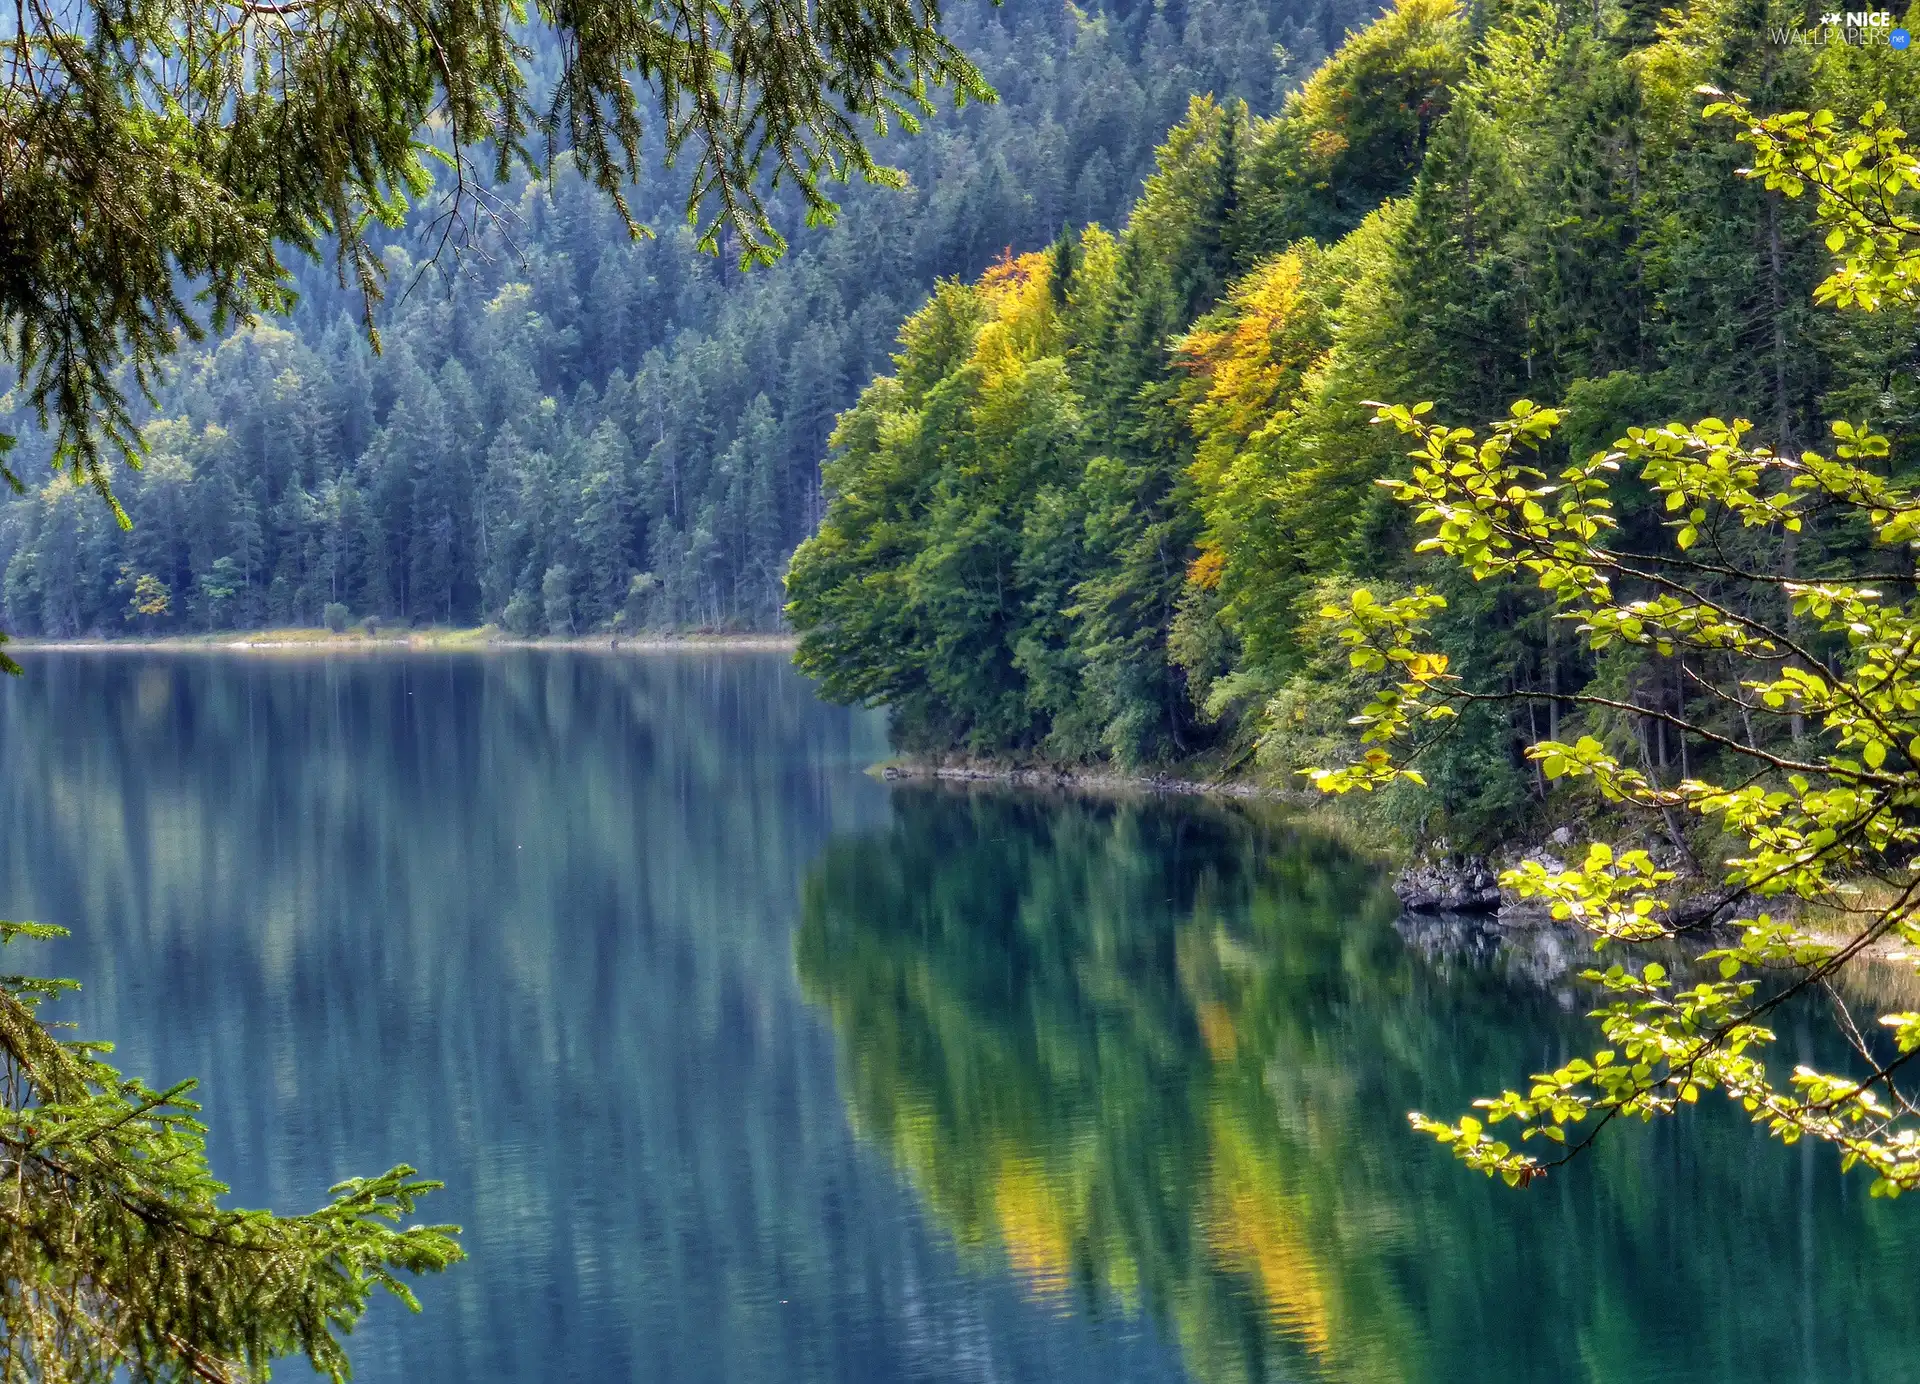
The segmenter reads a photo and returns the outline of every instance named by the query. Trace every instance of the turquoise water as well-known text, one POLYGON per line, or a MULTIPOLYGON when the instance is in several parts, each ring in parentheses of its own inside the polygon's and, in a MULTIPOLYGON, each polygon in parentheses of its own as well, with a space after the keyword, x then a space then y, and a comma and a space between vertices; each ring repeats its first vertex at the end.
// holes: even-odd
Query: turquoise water
MULTIPOLYGON (((1920 1205, 1872 1203, 1819 1152, 1770 1145, 1721 1111, 1604 1141, 1595 1157, 1520 1195, 1461 1172, 1404 1129, 1408 1107, 1439 1111, 1572 1051, 1585 1001, 1554 942, 1406 923, 1374 869, 1277 814, 1187 801, 1101 802, 1030 793, 885 786, 860 771, 886 751, 878 719, 820 705, 778 655, 530 653, 337 657, 36 653, 0 691, 0 915, 64 924, 74 937, 9 962, 81 979, 65 1016, 119 1044, 120 1065, 159 1081, 201 1076, 215 1162, 240 1203, 306 1210, 339 1178, 407 1160, 449 1183, 428 1214, 465 1223, 471 1261, 422 1286, 423 1315, 378 1309, 353 1342, 361 1381, 1160 1380, 1920 1380, 1911 1274, 1920 1205)), ((1817 1040, 1789 1030, 1788 1056, 1817 1040)))

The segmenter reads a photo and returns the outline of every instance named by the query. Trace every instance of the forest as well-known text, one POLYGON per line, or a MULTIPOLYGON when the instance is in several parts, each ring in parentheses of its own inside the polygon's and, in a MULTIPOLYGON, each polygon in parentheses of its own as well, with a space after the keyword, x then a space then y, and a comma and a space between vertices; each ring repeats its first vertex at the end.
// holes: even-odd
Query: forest
MULTIPOLYGON (((851 187, 838 225, 802 231, 779 263, 745 271, 671 223, 639 241, 562 153, 549 178, 515 182, 465 254, 434 256, 432 201, 380 242, 395 285, 373 351, 353 293, 322 265, 298 270, 298 307, 184 356, 157 391, 142 466, 116 482, 130 530, 66 476, 0 505, 0 622, 27 636, 148 635, 280 625, 494 625, 521 637, 680 629, 797 631, 800 663, 832 698, 887 706, 898 746, 914 754, 1286 777, 1353 749, 1349 717, 1367 689, 1324 614, 1358 585, 1385 600, 1424 584, 1446 597, 1435 635, 1481 692, 1526 694, 1524 705, 1475 704, 1423 762, 1431 793, 1384 794, 1385 811, 1420 837, 1493 838, 1538 810, 1551 786, 1524 746, 1588 726, 1562 695, 1599 688, 1651 713, 1685 710, 1695 668, 1641 649, 1598 656, 1556 625, 1543 594, 1416 555, 1410 515, 1374 483, 1406 474, 1405 441, 1371 422, 1377 403, 1430 401, 1449 422, 1488 420, 1524 397, 1562 411, 1553 455, 1583 457, 1637 423, 1739 417, 1789 453, 1844 417, 1887 433, 1896 471, 1920 428, 1913 311, 1838 312, 1813 296, 1832 263, 1812 207, 1739 176, 1750 153, 1700 91, 1738 91, 1759 110, 1914 111, 1920 93, 1907 56, 1880 45, 1809 41, 1804 16, 1763 0, 1713 0, 1669 13, 1641 0, 1481 5, 1405 0, 1388 10, 1213 0, 1082 8, 1012 0, 956 14, 956 34, 1000 94, 885 144, 908 188, 851 187)), ((1701 746, 1648 720, 1627 736, 1655 777, 1698 768, 1701 746)), ((1816 574, 1853 541, 1845 524, 1817 528, 1765 561, 1816 574)), ((0 406, 29 469, 48 444, 11 393, 0 406)), ((684 196, 671 169, 649 174, 633 205, 670 206, 684 196)), ((1664 521, 1630 485, 1621 512, 1642 539, 1664 521)), ((774 212, 798 228, 800 201, 775 189, 774 212)))
MULTIPOLYGON (((444 202, 423 197, 402 232, 378 234, 393 291, 374 319, 383 349, 376 356, 362 324, 360 295, 324 263, 299 263, 295 311, 181 354, 145 424, 145 465, 114 483, 134 526, 127 533, 68 480, 41 484, 48 441, 0 366, 0 430, 22 438, 12 463, 35 490, 0 506, 0 625, 15 633, 58 638, 345 622, 498 624, 522 636, 645 627, 768 628, 780 624, 786 558, 823 515, 819 468, 836 416, 888 362, 895 333, 940 278, 977 275, 1006 252, 1046 244, 1066 225, 1113 222, 1154 167, 1155 148, 1196 90, 1270 109, 1370 12, 1366 0, 1125 0, 1082 8, 1040 0, 956 7, 952 33, 998 91, 999 103, 936 116, 919 136, 896 133, 878 152, 908 175, 908 188, 845 187, 838 225, 808 230, 792 188, 772 190, 769 204, 793 247, 776 265, 742 272, 729 253, 699 254, 692 231, 664 212, 639 242, 563 151, 551 175, 498 188, 493 219, 458 256, 442 248, 444 202)), ((642 214, 685 204, 687 175, 651 162, 627 201, 642 214)), ((533 83, 551 83, 560 58, 550 39, 536 36, 533 83)))
MULTIPOLYGON (((1433 636, 1478 695, 1420 765, 1430 791, 1386 793, 1381 811, 1419 836, 1484 841, 1542 817, 1552 786, 1525 746, 1591 729, 1661 784, 1700 770, 1705 745, 1662 724, 1726 672, 1645 641, 1598 649, 1553 620, 1553 601, 1523 580, 1473 581, 1461 565, 1416 554, 1415 516, 1375 482, 1408 475, 1407 440, 1372 422, 1379 404, 1431 401, 1437 421, 1478 426, 1523 398, 1555 406, 1564 421, 1546 456, 1584 459, 1637 425, 1737 417, 1786 454, 1827 441, 1829 418, 1886 434, 1892 474, 1912 466, 1920 387, 1912 306, 1841 312, 1814 299, 1834 263, 1812 207, 1739 175, 1753 155, 1703 89, 1742 93, 1758 111, 1833 109, 1847 119, 1885 101, 1892 123, 1914 115, 1920 82, 1906 55, 1882 45, 1801 42, 1803 16, 1749 0, 1708 0, 1677 11, 1632 4, 1519 2, 1467 11, 1444 0, 1404 0, 1343 44, 1272 116, 1236 99, 1196 97, 1158 151, 1155 171, 1118 229, 1088 224, 968 281, 946 280, 902 330, 893 373, 871 383, 834 432, 822 527, 795 554, 788 584, 802 665, 838 698, 889 706, 898 744, 918 754, 1290 775, 1350 755, 1372 681, 1329 618, 1356 588, 1382 603, 1422 585, 1445 600, 1433 636), (1569 700, 1585 689, 1628 709, 1610 720, 1569 700)), ((1802 533, 1739 537, 1747 569, 1816 575, 1860 547, 1855 526, 1814 522, 1802 533)), ((1618 520, 1634 543, 1670 546, 1680 524, 1626 477, 1617 482, 1618 520)), ((1755 743, 1734 696, 1723 743, 1755 743)))
MULTIPOLYGON (((974 1278, 1024 1315, 1018 1334, 1091 1378, 1419 1377, 1493 1351, 1521 1378, 1729 1377, 1798 1352, 1805 1378, 1882 1376, 1906 1357, 1912 1273, 1878 1201, 1920 1190, 1920 1006, 1906 971, 1920 951, 1920 149, 1920 61, 1889 13, 1796 11, 1782 0, 1010 0, 948 12, 938 0, 650 0, 602 5, 83 3, 19 11, 0 111, 13 151, 0 200, 0 643, 298 628, 482 627, 462 644, 591 639, 601 646, 394 657, 289 659, 0 651, 18 808, 31 914, 110 920, 82 975, 120 986, 129 1028, 185 1037, 276 1117, 209 1105, 252 1144, 211 1146, 193 1081, 151 1048, 152 1088, 38 1017, 73 982, 0 974, 0 1379, 249 1378, 297 1354, 339 1384, 369 1299, 474 1256, 459 1337, 532 1379, 556 1372, 553 1340, 644 1377, 896 1379, 870 1345, 1009 1378, 989 1311, 927 1312, 974 1278), (602 656, 632 632, 779 630, 786 658, 602 656), (235 1207, 208 1154, 309 1179, 308 1215, 235 1207), (1056 1330, 1072 1315, 1158 1351, 1158 1369, 1112 1372, 1056 1330), (1295 803, 1199 801, 1311 785, 1361 808, 1311 823, 1295 803), (463 1187, 481 1227, 414 1221, 419 1197, 463 1187), (1869 1185, 1815 1183, 1816 1145, 1869 1185), (1753 1157, 1760 1134, 1802 1146, 1799 1167, 1753 1157), (448 1180, 396 1157, 417 1139, 448 1180), (276 1064, 314 1033, 327 1057, 276 1064)), ((0 943, 67 939, 65 922, 0 922, 0 943)))
POLYGON ((296 1355, 338 1384, 371 1299, 460 1264, 438 1341, 368 1319, 391 1379, 611 1374, 680 1379, 1452 1377, 1477 1352, 1524 1379, 1729 1378, 1798 1355, 1806 1379, 1897 1375, 1913 1273, 1882 1201, 1920 1190, 1920 1001, 1920 158, 1920 61, 1888 12, 1801 12, 1771 0, 1004 0, 785 0, 550 4, 89 0, 17 10, 0 102, 0 637, 126 639, 126 656, 34 648, 0 707, 18 881, 0 943, 88 941, 66 980, 0 974, 0 1380, 259 1379, 296 1355), (786 655, 611 656, 626 634, 779 630, 786 655), (463 635, 291 642, 320 657, 200 656, 239 630, 315 626, 463 635), (1312 785, 1358 812, 1255 800, 1312 785), (108 1063, 107 1018, 157 1087, 108 1063), (201 1105, 191 1067, 252 1098, 201 1105), (475 1224, 415 1220, 428 1193, 475 1224))

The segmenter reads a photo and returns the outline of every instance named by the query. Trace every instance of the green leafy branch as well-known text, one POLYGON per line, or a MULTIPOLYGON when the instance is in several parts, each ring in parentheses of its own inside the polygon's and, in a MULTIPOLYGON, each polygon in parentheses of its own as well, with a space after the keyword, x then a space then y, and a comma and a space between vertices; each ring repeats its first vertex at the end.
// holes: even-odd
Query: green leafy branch
MULTIPOLYGON (((1727 884, 1750 896, 1825 900, 1863 873, 1901 887, 1900 903, 1877 911, 1849 943, 1836 946, 1765 913, 1744 922, 1737 943, 1708 952, 1722 978, 1683 986, 1655 962, 1635 973, 1617 965, 1587 976, 1621 998, 1597 1012, 1607 1048, 1478 1105, 1487 1113, 1450 1123, 1412 1117, 1472 1166, 1522 1184, 1591 1141, 1569 1141, 1568 1128, 1593 1119, 1595 1131, 1622 1114, 1650 1120, 1718 1088, 1782 1138, 1820 1137, 1875 1171, 1880 1195, 1920 1186, 1912 1107, 1893 1082, 1920 1030, 1902 1015, 1882 1016, 1899 1052, 1858 1079, 1799 1069, 1783 1084, 1771 1080, 1757 1054, 1772 1040, 1763 1016, 1795 995, 1823 984, 1885 936, 1920 945, 1912 901, 1920 837, 1911 809, 1920 799, 1920 611, 1850 582, 1801 583, 1773 578, 1784 604, 1843 648, 1836 671, 1791 633, 1703 590, 1681 557, 1666 566, 1613 549, 1608 477, 1630 463, 1671 515, 1675 548, 1684 555, 1713 514, 1741 525, 1791 531, 1810 492, 1865 512, 1881 547, 1910 547, 1912 497, 1857 466, 1852 458, 1884 455, 1884 441, 1851 427, 1836 430, 1851 456, 1783 458, 1747 444, 1748 425, 1715 421, 1632 432, 1613 447, 1550 478, 1529 462, 1560 420, 1523 400, 1486 438, 1426 421, 1426 410, 1381 406, 1376 417, 1416 441, 1411 478, 1381 482, 1416 511, 1426 533, 1420 547, 1458 562, 1476 577, 1530 576, 1594 652, 1617 642, 1667 656, 1679 650, 1724 654, 1752 665, 1783 655, 1803 661, 1739 684, 1760 708, 1818 722, 1823 751, 1788 754, 1672 712, 1653 713, 1755 770, 1746 782, 1724 784, 1697 777, 1662 786, 1590 736, 1529 747, 1548 778, 1587 778, 1614 802, 1714 816, 1748 848, 1727 862, 1727 884), (1570 1146, 1547 1164, 1487 1132, 1505 1119, 1521 1122, 1522 1135, 1570 1146), (1762 998, 1751 973, 1777 980, 1762 998), (1626 588, 1658 594, 1623 600, 1626 588)), ((1504 697, 1465 691, 1422 642, 1439 597, 1387 606, 1360 602, 1344 613, 1343 633, 1365 656, 1410 670, 1355 719, 1376 744, 1360 764, 1311 775, 1319 787, 1336 792, 1406 776, 1385 746, 1458 701, 1504 697)), ((1581 866, 1552 875, 1536 863, 1506 873, 1502 882, 1592 933, 1598 946, 1669 941, 1680 932, 1658 890, 1673 878, 1640 853, 1593 846, 1581 866)), ((1633 713, 1642 709, 1613 698, 1580 694, 1563 700, 1633 713)))
POLYGON ((1755 116, 1744 98, 1704 86, 1700 94, 1713 98, 1703 113, 1732 120, 1741 127, 1738 138, 1752 147, 1755 161, 1747 174, 1794 198, 1814 190, 1818 216, 1827 229, 1826 246, 1841 260, 1838 268, 1816 290, 1817 301, 1872 310, 1889 301, 1911 301, 1920 272, 1920 217, 1916 217, 1912 195, 1920 190, 1920 162, 1906 143, 1906 132, 1889 118, 1885 102, 1876 102, 1850 126, 1831 111, 1796 111, 1768 117, 1755 116))
MULTIPOLYGON (((1737 922, 1737 936, 1700 956, 1713 976, 1677 978, 1657 959, 1585 972, 1611 998, 1595 1012, 1604 1045, 1448 1122, 1414 1112, 1410 1121, 1472 1167, 1522 1186, 1582 1151, 1614 1119, 1667 1117, 1717 1089, 1784 1143, 1814 1137, 1837 1148, 1844 1168, 1869 1168, 1876 1197, 1920 1188, 1920 1108, 1899 1081, 1920 1046, 1920 1013, 1881 1013, 1876 1041, 1837 1003, 1840 1026, 1864 1070, 1838 1075, 1799 1065, 1782 1080, 1763 1063, 1773 1012, 1818 990, 1838 1000, 1843 972, 1890 941, 1920 949, 1920 602, 1914 595, 1920 497, 1881 474, 1892 448, 1864 424, 1833 422, 1833 454, 1784 455, 1754 443, 1744 419, 1630 430, 1610 448, 1549 475, 1536 461, 1561 417, 1524 399, 1486 433, 1429 422, 1430 406, 1376 405, 1375 420, 1413 440, 1411 476, 1379 482, 1417 514, 1421 550, 1455 562, 1476 579, 1530 580, 1594 655, 1615 646, 1680 661, 1709 708, 1739 714, 1738 734, 1713 726, 1708 716, 1584 692, 1559 701, 1659 721, 1711 748, 1723 773, 1662 783, 1590 734, 1527 748, 1547 779, 1582 778, 1614 803, 1710 818, 1745 848, 1725 861, 1726 900, 1819 902, 1848 919, 1844 937, 1818 936, 1791 916, 1762 910, 1737 922), (1869 533, 1873 568, 1805 582, 1753 553, 1783 549, 1817 511, 1869 533), (1629 469, 1653 492, 1672 538, 1671 551, 1637 553, 1622 543, 1610 490, 1629 469), (1688 660, 1730 668, 1731 686, 1693 671, 1688 660), (1561 1150, 1544 1159, 1518 1147, 1538 1138, 1561 1150), (1864 880, 1881 887, 1875 902, 1860 903, 1864 880), (1511 1121, 1519 1138, 1497 1138, 1495 1127, 1511 1121), (1785 719, 1792 736, 1765 732, 1785 719)), ((1817 292, 1821 301, 1865 310, 1920 298, 1920 222, 1911 211, 1920 165, 1880 105, 1849 128, 1828 112, 1756 117, 1742 100, 1709 90, 1708 116, 1732 118, 1756 153, 1749 175, 1791 198, 1811 190, 1837 266, 1817 292)), ((1437 596, 1383 605, 1355 598, 1329 611, 1358 666, 1405 669, 1355 719, 1370 747, 1358 764, 1309 774, 1327 792, 1367 789, 1411 774, 1393 755, 1422 724, 1465 702, 1533 695, 1472 693, 1428 645, 1437 596)), ((1558 871, 1532 861, 1503 874, 1502 884, 1590 933, 1597 949, 1669 944, 1687 930, 1662 893, 1675 877, 1643 852, 1592 845, 1579 865, 1558 871)))

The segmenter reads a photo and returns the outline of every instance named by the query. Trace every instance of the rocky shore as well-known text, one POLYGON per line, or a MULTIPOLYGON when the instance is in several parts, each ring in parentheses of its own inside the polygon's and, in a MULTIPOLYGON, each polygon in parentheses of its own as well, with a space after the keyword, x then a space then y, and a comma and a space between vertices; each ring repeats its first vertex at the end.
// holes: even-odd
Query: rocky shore
MULTIPOLYGON (((1504 871, 1531 860, 1550 872, 1563 872, 1585 847, 1572 828, 1562 825, 1538 847, 1513 846, 1487 854, 1456 852, 1444 841, 1434 842, 1397 874, 1391 885, 1405 912, 1405 929, 1411 937, 1450 938, 1448 949, 1468 951, 1534 929, 1577 938, 1577 929, 1554 923, 1546 906, 1502 888, 1498 879, 1504 871), (1468 934, 1480 941, 1468 946, 1468 934)), ((1150 792, 1278 801, 1310 809, 1322 800, 1314 793, 1228 779, 1187 779, 1172 775, 1142 775, 1108 771, 907 758, 874 766, 870 773, 889 781, 993 782, 1085 792, 1150 792)), ((1659 866, 1679 874, 1670 895, 1671 919, 1683 925, 1697 925, 1728 915, 1741 897, 1710 888, 1666 837, 1652 836, 1641 842, 1659 866)), ((1541 957, 1542 970, 1555 971, 1561 965, 1563 948, 1552 944, 1541 957)))
POLYGON ((906 758, 875 765, 869 772, 887 781, 933 781, 963 783, 997 783, 1092 792, 1142 792, 1277 801, 1308 807, 1319 801, 1318 795, 1298 789, 1288 790, 1246 781, 1184 778, 1169 774, 1130 774, 1116 771, 1082 770, 1049 766, 1011 766, 991 763, 964 763, 906 758))
MULTIPOLYGON (((1577 847, 1570 829, 1563 827, 1553 833, 1544 847, 1512 849, 1492 856, 1452 853, 1442 841, 1400 872, 1392 886, 1407 914, 1468 918, 1506 929, 1542 927, 1552 922, 1548 908, 1536 900, 1523 899, 1499 883, 1501 873, 1531 861, 1552 874, 1571 868, 1561 853, 1572 855, 1577 847)), ((1668 842, 1656 841, 1645 843, 1657 866, 1675 871, 1677 877, 1668 892, 1671 920, 1684 926, 1709 924, 1732 912, 1744 895, 1710 887, 1668 842)))

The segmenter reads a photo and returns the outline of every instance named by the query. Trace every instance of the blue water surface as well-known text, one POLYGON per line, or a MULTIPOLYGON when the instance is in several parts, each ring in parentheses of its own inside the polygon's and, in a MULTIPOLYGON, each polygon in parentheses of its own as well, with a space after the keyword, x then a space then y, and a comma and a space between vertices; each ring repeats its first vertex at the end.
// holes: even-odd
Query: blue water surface
POLYGON ((823 706, 778 653, 295 656, 39 652, 0 691, 0 915, 63 924, 74 937, 12 962, 84 982, 63 1012, 151 1081, 201 1077, 214 1162, 240 1204, 306 1210, 338 1179, 407 1161, 448 1183, 423 1209, 464 1226, 470 1261, 420 1286, 421 1316, 380 1305, 352 1342, 357 1378, 372 1384, 537 1381, 1184 1380, 1920 1380, 1910 1266, 1920 1206, 1873 1204, 1821 1153, 1772 1145, 1720 1111, 1622 1137, 1523 1195, 1484 1183, 1405 1132, 1408 1107, 1443 1111, 1576 1050, 1586 1001, 1563 943, 1401 919, 1377 869, 1323 835, 1265 809, 885 784, 862 771, 887 752, 877 716, 823 706))

